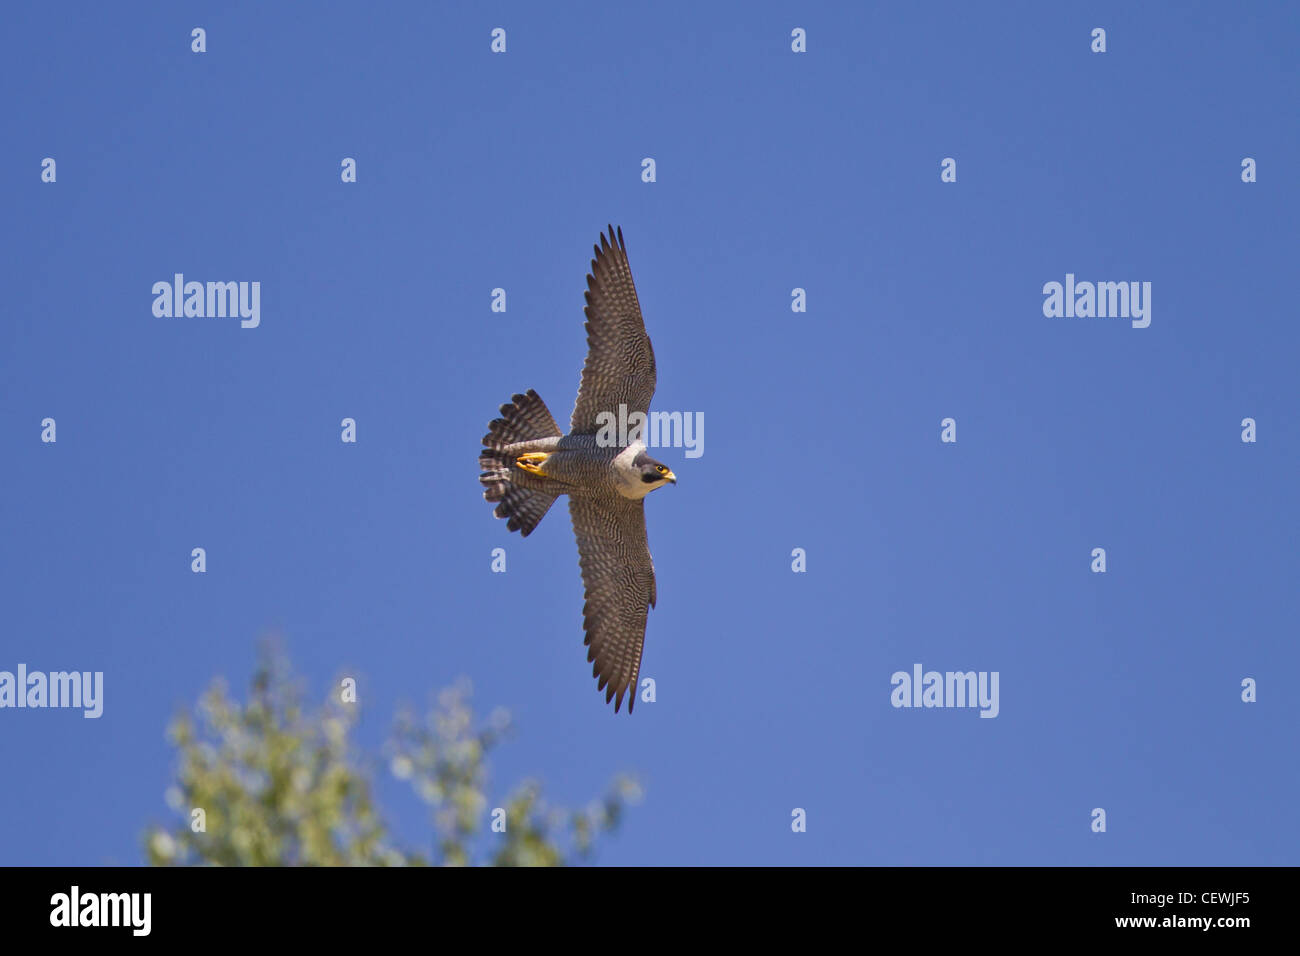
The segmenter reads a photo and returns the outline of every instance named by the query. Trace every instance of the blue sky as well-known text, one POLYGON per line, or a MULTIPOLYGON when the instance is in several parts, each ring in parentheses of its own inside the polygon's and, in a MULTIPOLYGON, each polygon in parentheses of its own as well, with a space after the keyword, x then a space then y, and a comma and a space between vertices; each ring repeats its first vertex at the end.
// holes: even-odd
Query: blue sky
MULTIPOLYGON (((397 708, 468 676, 477 708, 509 707, 520 731, 495 757, 494 788, 534 774, 558 802, 583 803, 620 770, 639 774, 647 796, 597 858, 607 864, 1295 864, 1298 860, 1296 450, 1297 8, 1284 4, 746 5, 327 5, 16 6, 0 41, 6 110, 0 418, 5 493, 0 498, 0 669, 104 671, 105 714, 0 709, 0 863, 137 863, 175 764, 163 730, 219 674, 243 693, 260 636, 277 631, 316 698, 342 672, 361 677, 361 744, 377 750, 397 708), (567 423, 585 351, 581 304, 592 244, 607 222, 621 223, 660 372, 654 408, 704 414, 704 456, 660 450, 681 481, 646 502, 660 604, 649 616, 642 676, 656 679, 658 701, 616 716, 596 691, 582 643, 580 574, 567 514, 558 506, 527 541, 508 533, 479 495, 477 443, 501 401, 532 386, 567 423), (261 323, 153 316, 152 283, 186 278, 261 282, 261 323), (890 706, 893 672, 924 669, 999 672, 1000 714, 890 706), (1070 273, 1082 280, 1151 282, 1151 322, 1043 316, 1043 286, 1070 273), (191 548, 206 548, 208 572, 190 573, 191 548), (340 442, 341 418, 358 421, 358 443, 340 442), (507 29, 507 53, 489 52, 492 28, 507 29), (508 573, 490 573, 494 547, 507 548, 508 573), (340 182, 342 158, 357 159, 358 182, 340 182), (790 52, 792 28, 807 29, 807 53, 790 52), (207 53, 190 52, 193 27, 207 29, 207 53), (43 418, 57 419, 57 444, 40 442, 43 418), (1257 160, 1258 183, 1241 182, 1242 158, 1257 160), (1090 52, 1092 28, 1106 28, 1107 52, 1090 52), (494 287, 507 289, 507 313, 489 310, 494 287), (40 182, 42 158, 57 160, 57 182, 40 182), (790 832, 794 807, 807 810, 807 833, 790 832), (939 181, 944 157, 957 160, 957 182, 939 181), (957 420, 957 443, 939 441, 945 417, 957 420), (1094 807, 1107 810, 1107 833, 1090 831, 1094 807), (806 549, 807 573, 791 572, 792 549, 806 549), (1095 547, 1106 548, 1106 574, 1089 570, 1095 547), (657 182, 641 182, 642 158, 655 158, 657 182), (791 312, 793 288, 807 290, 807 312, 791 312)), ((399 784, 382 783, 383 808, 410 844, 428 839, 423 809, 399 784)))

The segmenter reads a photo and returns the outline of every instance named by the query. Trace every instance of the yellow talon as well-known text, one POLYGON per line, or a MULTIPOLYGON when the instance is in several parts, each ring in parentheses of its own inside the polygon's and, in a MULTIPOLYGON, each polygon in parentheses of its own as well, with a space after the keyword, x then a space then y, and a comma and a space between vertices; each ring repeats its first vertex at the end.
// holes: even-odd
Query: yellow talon
POLYGON ((516 458, 516 464, 520 469, 532 474, 545 477, 544 473, 541 466, 549 457, 549 453, 527 453, 516 458))

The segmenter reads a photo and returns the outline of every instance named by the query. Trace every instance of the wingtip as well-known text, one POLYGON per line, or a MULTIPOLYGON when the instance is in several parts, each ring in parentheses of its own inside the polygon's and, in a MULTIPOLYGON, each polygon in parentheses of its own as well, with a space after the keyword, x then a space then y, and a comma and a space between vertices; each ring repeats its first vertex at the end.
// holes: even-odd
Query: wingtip
POLYGON ((611 224, 607 224, 606 230, 601 233, 599 243, 593 246, 597 259, 605 251, 617 250, 626 253, 626 248, 621 226, 616 227, 611 224))
POLYGON ((620 690, 615 701, 615 713, 619 712, 626 693, 628 704, 628 710, 629 716, 632 712, 634 699, 634 695, 630 692, 630 688, 626 687, 620 690))

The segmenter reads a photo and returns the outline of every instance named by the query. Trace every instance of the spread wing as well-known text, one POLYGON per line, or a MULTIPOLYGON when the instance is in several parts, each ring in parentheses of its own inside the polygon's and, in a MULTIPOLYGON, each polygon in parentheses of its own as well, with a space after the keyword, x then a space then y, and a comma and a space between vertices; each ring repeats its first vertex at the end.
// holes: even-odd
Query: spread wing
POLYGON ((608 238, 602 233, 588 277, 585 313, 589 349, 570 426, 572 434, 595 434, 598 430, 597 414, 606 411, 618 416, 620 403, 626 405, 628 414, 637 411, 646 414, 656 386, 656 366, 652 347, 644 326, 620 227, 616 234, 611 225, 608 238))
POLYGON ((570 497, 569 505, 578 547, 585 592, 584 618, 585 642, 599 689, 606 690, 606 703, 617 694, 615 709, 617 713, 627 691, 630 714, 636 697, 648 609, 657 602, 653 564, 648 547, 643 502, 619 498, 617 502, 599 503, 587 499, 570 497))

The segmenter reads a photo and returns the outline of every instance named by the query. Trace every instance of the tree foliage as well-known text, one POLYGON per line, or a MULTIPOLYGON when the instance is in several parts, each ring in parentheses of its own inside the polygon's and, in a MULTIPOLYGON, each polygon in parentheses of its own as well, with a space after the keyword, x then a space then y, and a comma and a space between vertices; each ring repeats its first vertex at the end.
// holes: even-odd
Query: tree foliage
POLYGON ((145 834, 145 852, 152 865, 544 865, 562 865, 588 859, 600 837, 616 829, 627 805, 639 799, 639 787, 630 777, 615 778, 604 796, 578 811, 546 803, 537 781, 523 780, 496 806, 488 800, 488 755, 511 731, 509 715, 500 709, 480 723, 469 706, 470 688, 465 681, 440 692, 428 715, 399 714, 384 753, 388 770, 428 806, 433 833, 427 852, 400 847, 377 809, 372 782, 351 739, 358 708, 331 694, 319 709, 307 709, 284 656, 266 644, 253 678, 248 703, 234 701, 219 680, 200 699, 195 716, 180 715, 168 731, 180 754, 177 780, 166 792, 167 804, 182 817, 172 826, 152 826, 145 834))

